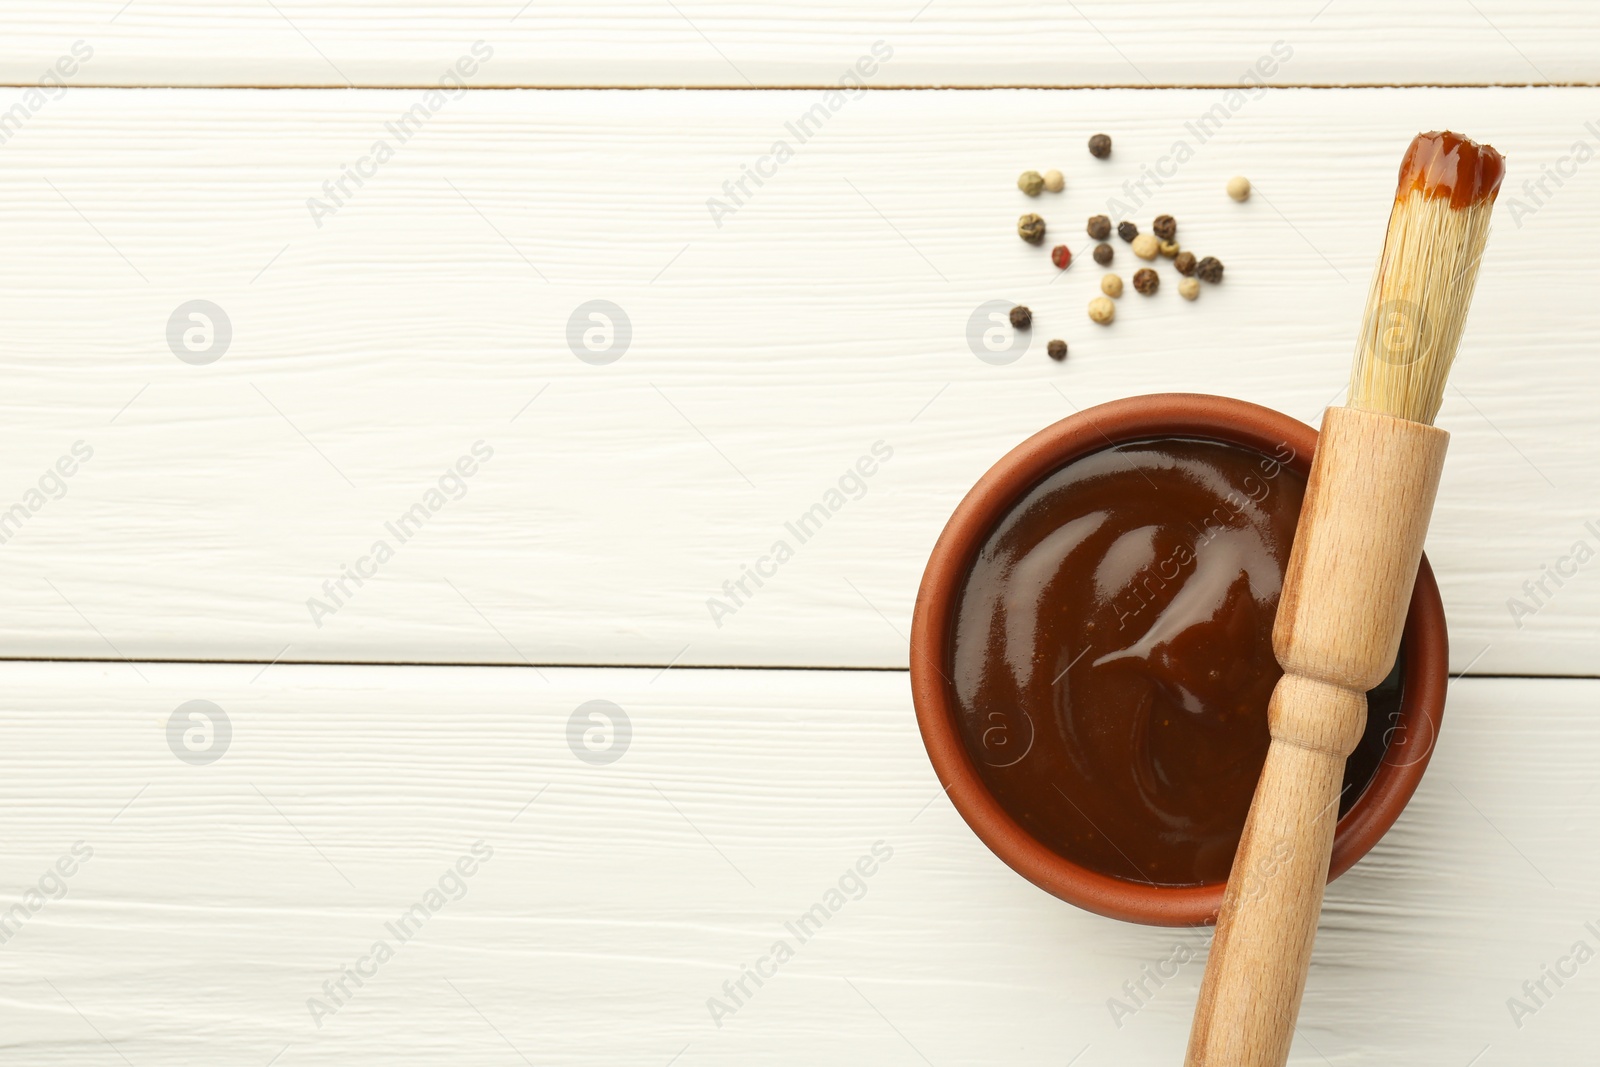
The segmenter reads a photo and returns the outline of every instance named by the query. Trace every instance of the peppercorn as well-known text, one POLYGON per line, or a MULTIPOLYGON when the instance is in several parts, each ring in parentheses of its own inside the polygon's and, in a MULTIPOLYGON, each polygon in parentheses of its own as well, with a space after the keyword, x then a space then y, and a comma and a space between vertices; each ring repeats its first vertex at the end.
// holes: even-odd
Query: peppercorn
POLYGON ((1133 279, 1133 284, 1136 291, 1142 295, 1148 296, 1154 294, 1159 287, 1159 275, 1152 269, 1144 268, 1135 272, 1133 279))
POLYGON ((1044 186, 1044 179, 1036 170, 1026 170, 1020 175, 1017 181, 1018 188, 1031 197, 1037 197, 1044 186))
POLYGON ((1249 198, 1251 191, 1251 182, 1243 176, 1235 176, 1228 181, 1226 188, 1227 194, 1236 201, 1243 202, 1249 198))
POLYGON ((1030 213, 1019 217, 1017 228, 1018 235, 1027 242, 1036 245, 1041 243, 1044 237, 1046 228, 1044 220, 1036 214, 1030 213))
POLYGON ((1102 266, 1107 266, 1112 262, 1114 253, 1113 247, 1106 243, 1097 244, 1093 252, 1093 257, 1096 263, 1102 266))
POLYGON ((1101 133, 1089 137, 1088 146, 1090 152, 1095 158, 1104 159, 1110 156, 1112 148, 1112 142, 1110 136, 1101 133))
POLYGON ((1031 326, 1031 310, 1023 305, 1017 305, 1010 310, 1009 317, 1011 325, 1017 330, 1028 330, 1031 326))
POLYGON ((1120 238, 1126 242, 1131 242, 1139 233, 1137 225, 1131 221, 1125 221, 1118 224, 1117 228, 1117 232, 1120 238))
POLYGON ((1054 246, 1051 252, 1051 261, 1059 269, 1066 269, 1070 264, 1072 260, 1072 254, 1070 250, 1065 244, 1054 246))
POLYGON ((1182 251, 1175 256, 1173 264, 1180 274, 1187 276, 1194 273, 1196 266, 1196 257, 1190 252, 1182 251))
POLYGON ((1178 292, 1186 300, 1193 301, 1198 298, 1200 291, 1200 285, 1198 280, 1192 277, 1186 277, 1181 279, 1178 285, 1178 292))
POLYGON ((1108 217, 1103 215, 1097 215, 1089 218, 1086 229, 1087 234, 1093 239, 1099 241, 1105 240, 1111 234, 1111 223, 1108 217))
POLYGON ((1172 216, 1164 214, 1156 217, 1153 222, 1152 229, 1158 238, 1168 241, 1174 240, 1177 227, 1176 221, 1172 216))
POLYGON ((1222 263, 1214 257, 1208 256, 1200 260, 1197 266, 1196 273, 1201 280, 1214 284, 1220 282, 1223 276, 1224 268, 1222 263))
POLYGON ((1047 347, 1047 354, 1053 360, 1058 361, 1062 361, 1067 357, 1068 351, 1067 343, 1063 340, 1057 339, 1053 339, 1048 342, 1047 347))
POLYGON ((1180 247, 1176 241, 1168 240, 1164 240, 1159 243, 1159 251, 1162 256, 1166 258, 1173 258, 1179 253, 1180 247))
POLYGON ((1123 281, 1117 274, 1111 273, 1101 277, 1101 289, 1104 294, 1114 298, 1123 294, 1123 281))
POLYGON ((1043 173, 1043 185, 1046 191, 1054 192, 1061 192, 1064 188, 1064 178, 1059 170, 1051 169, 1043 173))
POLYGON ((1100 325, 1109 325, 1115 318, 1115 306, 1111 300, 1105 297, 1097 297, 1090 301, 1088 307, 1088 314, 1091 320, 1100 325))
POLYGON ((1136 256, 1146 261, 1153 260, 1159 252, 1159 241, 1151 234, 1139 234, 1133 238, 1131 244, 1132 250, 1136 256))

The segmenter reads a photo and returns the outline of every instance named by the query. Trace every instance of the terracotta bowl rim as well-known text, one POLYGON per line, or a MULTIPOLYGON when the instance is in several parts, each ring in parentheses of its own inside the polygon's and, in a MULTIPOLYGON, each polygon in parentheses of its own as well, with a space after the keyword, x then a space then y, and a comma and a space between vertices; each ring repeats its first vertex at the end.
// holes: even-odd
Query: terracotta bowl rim
MULTIPOLYGON (((1296 453, 1285 465, 1307 474, 1318 431, 1281 412, 1242 400, 1204 394, 1164 393, 1124 398, 1084 409, 1034 434, 1006 454, 983 475, 956 508, 933 549, 917 597, 910 641, 910 677, 919 730, 940 782, 971 829, 1007 865, 1045 891, 1090 911, 1130 922, 1170 926, 1214 923, 1225 884, 1178 887, 1156 886, 1109 877, 1068 861, 1035 839, 1006 812, 985 787, 962 740, 944 666, 950 662, 954 614, 960 590, 982 544, 1010 508, 1043 479, 1071 460, 1117 443, 1166 436, 1197 437, 1244 445, 1269 453, 1284 443, 1296 453)), ((1447 632, 1439 589, 1424 555, 1410 602, 1403 640, 1406 655, 1401 706, 1391 747, 1365 791, 1337 824, 1329 881, 1348 870, 1387 832, 1411 798, 1427 766, 1441 725, 1448 674, 1447 632)))

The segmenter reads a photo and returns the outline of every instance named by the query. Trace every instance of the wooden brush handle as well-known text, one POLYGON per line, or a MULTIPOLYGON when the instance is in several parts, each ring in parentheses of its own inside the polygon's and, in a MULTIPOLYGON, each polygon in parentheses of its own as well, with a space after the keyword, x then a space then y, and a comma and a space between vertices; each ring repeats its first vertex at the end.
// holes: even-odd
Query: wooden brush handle
POLYGON ((1272 740, 1223 899, 1190 1038, 1187 1067, 1282 1067, 1288 1056, 1322 903, 1346 758, 1361 737, 1366 724, 1366 692, 1385 677, 1394 662, 1448 443, 1448 434, 1428 425, 1357 409, 1331 408, 1326 412, 1276 618, 1273 649, 1285 671, 1268 706, 1272 740))

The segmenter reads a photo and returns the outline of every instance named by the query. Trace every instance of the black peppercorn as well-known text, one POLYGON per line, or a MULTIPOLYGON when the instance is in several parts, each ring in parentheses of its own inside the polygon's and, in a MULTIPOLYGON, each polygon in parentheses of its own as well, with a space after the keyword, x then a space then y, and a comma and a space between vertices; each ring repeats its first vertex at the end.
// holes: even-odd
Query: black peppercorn
POLYGON ((1088 143, 1089 151, 1095 158, 1104 159, 1110 156, 1112 148, 1111 137, 1100 132, 1090 137, 1088 143))
POLYGON ((1062 361, 1067 357, 1068 351, 1067 343, 1063 340, 1057 339, 1053 339, 1048 342, 1047 347, 1047 353, 1052 360, 1058 361, 1062 361))
POLYGON ((1192 275, 1196 268, 1196 257, 1189 251, 1180 251, 1173 260, 1173 264, 1180 274, 1187 276, 1192 275))
POLYGON ((1142 268, 1133 274, 1133 286, 1138 293, 1148 296, 1156 292, 1159 287, 1159 276, 1155 270, 1148 268, 1142 268))
POLYGON ((1097 215, 1089 218, 1086 229, 1088 235, 1093 239, 1099 241, 1105 240, 1111 234, 1111 224, 1109 218, 1103 215, 1097 215))
POLYGON ((1010 323, 1015 329, 1022 330, 1030 329, 1031 323, 1031 310, 1022 304, 1012 308, 1009 314, 1010 323))
POLYGON ((1200 260, 1197 266, 1196 271, 1200 279, 1209 283, 1217 283, 1221 281, 1224 270, 1223 264, 1216 257, 1207 256, 1200 260))
POLYGON ((1093 249, 1093 257, 1096 263, 1102 266, 1106 266, 1110 265, 1113 259, 1114 252, 1113 247, 1106 243, 1100 243, 1093 249))
POLYGON ((1171 216, 1163 214, 1158 216, 1154 219, 1152 229, 1156 236, 1163 241, 1172 241, 1176 234, 1177 226, 1175 219, 1171 216))
POLYGON ((1041 243, 1044 237, 1046 228, 1044 220, 1038 214, 1028 213, 1019 217, 1017 231, 1020 237, 1029 243, 1037 245, 1041 243))
POLYGON ((1117 232, 1120 238, 1127 242, 1132 242, 1139 233, 1137 225, 1131 221, 1123 221, 1117 225, 1117 232))

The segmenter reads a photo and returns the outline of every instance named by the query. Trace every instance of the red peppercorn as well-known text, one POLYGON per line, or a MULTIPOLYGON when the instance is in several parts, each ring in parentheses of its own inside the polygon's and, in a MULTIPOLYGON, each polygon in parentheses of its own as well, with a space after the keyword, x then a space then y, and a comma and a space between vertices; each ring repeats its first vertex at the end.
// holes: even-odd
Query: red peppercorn
POLYGON ((1059 269, 1065 269, 1070 265, 1072 258, 1072 254, 1070 250, 1065 244, 1054 246, 1051 253, 1051 262, 1059 269))

